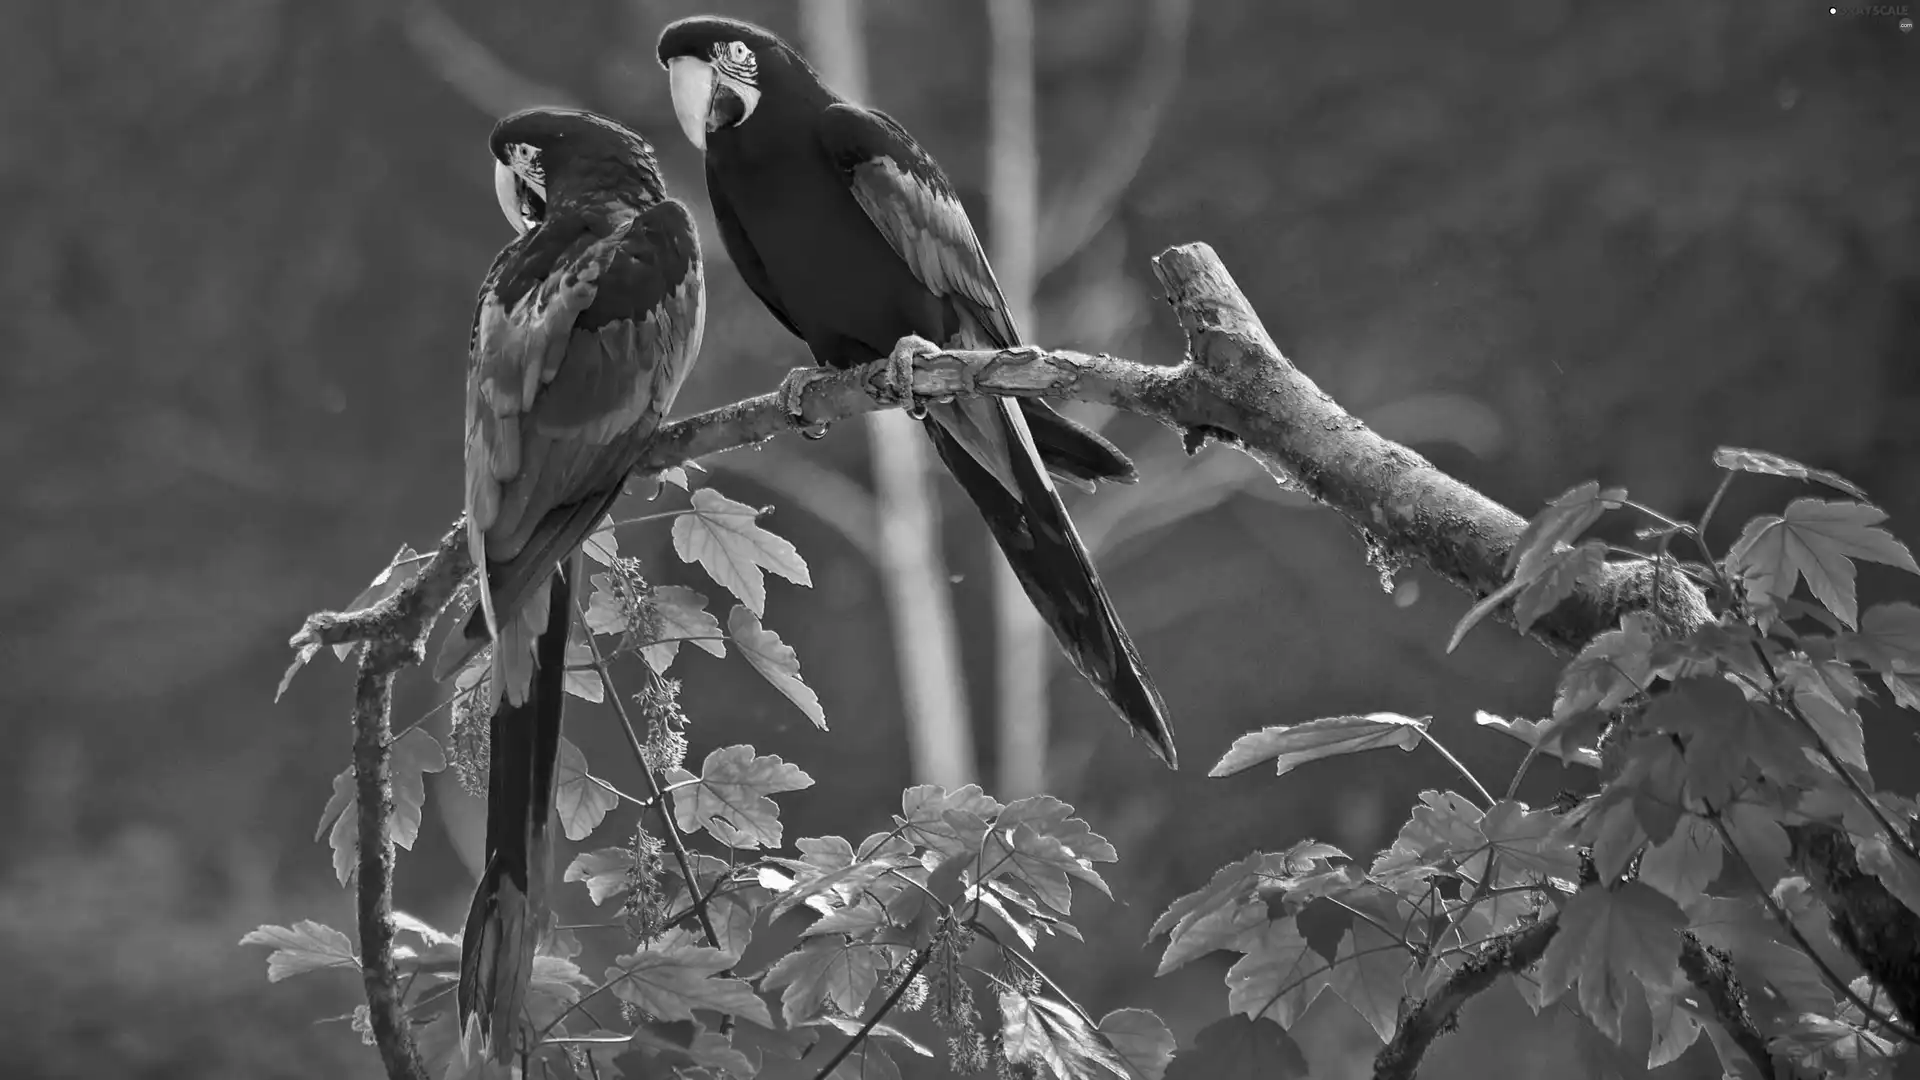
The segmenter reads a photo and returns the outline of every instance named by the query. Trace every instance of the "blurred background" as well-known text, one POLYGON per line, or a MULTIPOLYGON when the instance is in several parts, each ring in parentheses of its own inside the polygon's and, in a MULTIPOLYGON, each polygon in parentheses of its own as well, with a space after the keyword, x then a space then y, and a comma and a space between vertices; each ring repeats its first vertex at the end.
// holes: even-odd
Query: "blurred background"
MULTIPOLYGON (((689 3, 605 0, 572 3, 184 0, 160 4, 12 2, 0 40, 0 189, 14 208, 0 282, 0 321, 13 345, 0 399, 6 637, 1 649, 0 1026, 18 1077, 376 1077, 377 1059, 337 1017, 361 1000, 357 979, 329 972, 268 988, 261 951, 234 944, 259 922, 354 921, 313 828, 348 749, 349 668, 321 657, 277 707, 271 697, 301 617, 352 598, 400 543, 429 544, 458 512, 464 346, 476 283, 510 231, 495 207, 485 137, 497 114, 531 103, 577 103, 620 117, 655 143, 673 191, 698 209, 709 258, 708 344, 679 413, 764 391, 806 356, 739 283, 713 233, 698 158, 675 128, 653 41, 689 3)), ((1592 476, 1676 514, 1698 514, 1719 478, 1705 457, 1716 443, 1760 446, 1847 474, 1874 494, 1909 541, 1920 535, 1920 122, 1920 39, 1892 8, 1870 15, 1803 0, 1478 0, 1449 4, 1304 0, 743 0, 712 5, 786 33, 850 96, 887 109, 938 156, 960 189, 1034 341, 1173 363, 1183 348, 1148 261, 1175 242, 1211 242, 1289 356, 1346 407, 1521 513, 1592 476)), ((1224 862, 1312 835, 1363 854, 1390 840, 1419 788, 1460 782, 1424 750, 1209 781, 1205 770, 1243 730, 1353 710, 1434 714, 1436 732, 1492 784, 1509 776, 1521 748, 1473 726, 1474 709, 1536 717, 1548 708, 1556 658, 1493 627, 1442 654, 1465 597, 1417 570, 1387 592, 1352 531, 1217 447, 1190 460, 1154 425, 1081 411, 1138 458, 1143 483, 1073 500, 1078 520, 1173 712, 1187 769, 1168 775, 1065 665, 1000 579, 983 527, 897 425, 842 424, 830 438, 712 460, 712 485, 759 505, 812 563, 813 589, 772 583, 767 623, 793 644, 833 726, 823 735, 738 662, 682 650, 695 755, 741 740, 799 763, 821 783, 782 800, 788 838, 879 829, 909 782, 978 780, 1003 798, 1042 788, 1071 802, 1120 849, 1112 902, 1083 893, 1075 919, 1093 944, 1043 949, 1050 970, 1097 1014, 1126 1003, 1158 1009, 1183 1041, 1225 1011, 1224 953, 1156 981, 1150 920, 1224 862)), ((1424 1075, 1642 1075, 1562 1016, 1535 1019, 1505 987, 1476 999, 1424 1075)), ((399 905, 456 927, 469 897, 478 808, 446 774, 434 778, 420 844, 400 863, 399 905)), ((1321 1076, 1361 1076, 1376 1045, 1364 1021, 1326 994, 1298 1033, 1321 1076)), ((1881 783, 1913 791, 1912 718, 1869 714, 1881 783)), ((628 769, 605 713, 575 700, 569 732, 611 778, 628 769)), ((622 537, 659 580, 714 590, 658 529, 622 537)), ((1797 491, 1759 477, 1736 486, 1713 540, 1797 491)), ((396 721, 411 721, 436 699, 419 674, 403 678, 396 721)), ((1539 801, 1590 777, 1540 767, 1522 795, 1539 801)), ((1660 1076, 1716 1076, 1704 1042, 1660 1076)), ((1913 588, 1863 566, 1863 597, 1913 588)), ((632 816, 623 808, 589 844, 618 843, 632 816)))

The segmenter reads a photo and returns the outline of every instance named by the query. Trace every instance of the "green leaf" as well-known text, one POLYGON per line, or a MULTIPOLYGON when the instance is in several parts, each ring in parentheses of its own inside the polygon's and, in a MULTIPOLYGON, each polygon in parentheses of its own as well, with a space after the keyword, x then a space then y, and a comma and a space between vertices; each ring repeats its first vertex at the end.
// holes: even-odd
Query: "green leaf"
POLYGON ((704 828, 718 840, 734 848, 780 847, 782 832, 777 806, 768 795, 807 788, 815 782, 807 773, 776 755, 755 756, 752 745, 736 745, 715 749, 705 759, 698 779, 684 769, 671 770, 668 781, 679 786, 672 792, 676 819, 681 829, 689 832, 704 828))
POLYGON ((1816 732, 1828 750, 1841 760, 1864 773, 1868 769, 1861 718, 1852 705, 1864 695, 1865 689, 1849 666, 1837 660, 1813 662, 1792 658, 1780 662, 1779 670, 1783 684, 1791 690, 1795 706, 1816 732))
POLYGON ((1407 751, 1419 745, 1431 718, 1411 718, 1387 711, 1370 714, 1328 717, 1297 724, 1271 726, 1238 738, 1223 758, 1210 770, 1209 777, 1225 777, 1270 760, 1276 761, 1276 776, 1313 761, 1377 748, 1394 747, 1407 751))
POLYGON ((1002 1019, 1002 1048, 1009 1063, 1038 1071, 1045 1066, 1057 1080, 1087 1080, 1109 1074, 1122 1080, 1131 1078, 1126 1063, 1072 1008, 1046 998, 1015 992, 999 993, 999 1007, 1002 1019))
POLYGON ((582 549, 587 557, 604 566, 612 566, 619 556, 619 549, 612 516, 608 514, 593 533, 584 541, 582 549))
POLYGON ((1483 711, 1476 711, 1475 718, 1477 724, 1492 728, 1529 746, 1539 747, 1541 752, 1565 762, 1597 769, 1600 763, 1597 748, 1581 746, 1567 747, 1562 739, 1548 739, 1548 745, 1541 745, 1549 725, 1525 718, 1506 719, 1483 711))
POLYGON ((1713 806, 1723 806, 1745 787, 1748 766, 1757 766, 1765 776, 1782 783, 1810 776, 1813 770, 1803 751, 1811 744, 1805 729, 1768 703, 1747 699, 1736 687, 1722 679, 1686 679, 1652 701, 1641 722, 1646 731, 1678 735, 1684 740, 1688 794, 1713 806))
POLYGON ((1847 1077, 1891 1076, 1892 1060, 1898 1045, 1884 1037, 1832 1018, 1805 1013, 1770 1041, 1770 1048, 1781 1052, 1801 1066, 1820 1074, 1847 1077))
POLYGON ((1804 497, 1789 504, 1783 516, 1766 515, 1753 519, 1728 553, 1728 571, 1745 582, 1748 595, 1758 601, 1766 597, 1789 598, 1802 577, 1815 597, 1849 627, 1856 626, 1855 572, 1852 558, 1868 559, 1920 574, 1907 547, 1878 525, 1888 515, 1878 507, 1856 502, 1827 502, 1804 497))
POLYGON ((1721 871, 1724 850, 1717 832, 1708 820, 1693 814, 1686 814, 1681 819, 1670 837, 1648 849, 1642 857, 1638 876, 1640 880, 1657 889, 1684 906, 1700 896, 1721 871))
POLYGON ((1583 889, 1560 909, 1560 927, 1543 958, 1538 972, 1548 1003, 1577 984, 1580 1008, 1600 1032, 1616 1043, 1620 1042, 1622 1015, 1646 985, 1668 986, 1677 964, 1685 918, 1675 902, 1641 882, 1631 881, 1610 889, 1596 886, 1583 889))
MULTIPOLYGON (((424 773, 440 771, 448 766, 443 748, 424 728, 412 728, 389 746, 389 772, 393 793, 393 811, 388 820, 387 834, 397 846, 410 851, 418 835, 425 797, 424 773)), ((315 840, 326 834, 332 849, 336 878, 343 887, 351 883, 357 871, 358 843, 358 810, 354 769, 350 766, 334 777, 332 792, 315 833, 315 840)))
POLYGON ((1306 1058, 1298 1045, 1281 1026, 1265 1019, 1250 1019, 1235 1015, 1209 1025, 1198 1032, 1192 1046, 1175 1053, 1164 1080, 1309 1080, 1310 1074, 1306 1058))
POLYGON ((1647 1067, 1651 1070, 1675 1061, 1697 1040, 1703 1028, 1699 1020, 1684 1007, 1679 993, 1673 989, 1662 987, 1646 987, 1646 994, 1650 1017, 1651 1034, 1647 1067))
POLYGON ((734 957, 717 949, 676 945, 669 948, 651 948, 618 957, 604 975, 615 995, 657 1017, 669 1020, 693 1020, 693 1009, 708 1009, 771 1026, 773 1021, 766 1004, 743 979, 715 976, 734 962, 734 957))
POLYGON ((579 881, 584 883, 594 904, 599 905, 629 889, 629 876, 636 864, 632 849, 627 847, 607 847, 579 854, 568 865, 563 875, 563 882, 579 881))
POLYGON ((797 655, 776 633, 763 627, 755 613, 737 604, 729 612, 728 631, 743 656, 771 685, 787 698, 822 731, 829 730, 824 713, 815 692, 802 681, 797 655))
POLYGON ((1589 642, 1562 672, 1552 713, 1554 720, 1564 720, 1589 709, 1606 710, 1613 709, 1643 689, 1647 684, 1651 668, 1650 657, 1654 641, 1648 616, 1636 613, 1623 616, 1621 628, 1602 633, 1589 642))
POLYGON ((559 740, 556 767, 555 808, 566 838, 575 842, 586 839, 612 809, 618 805, 619 797, 613 790, 590 774, 583 753, 564 736, 559 740))
POLYGON ((1863 501, 1867 498, 1864 491, 1836 473, 1810 467, 1788 458, 1765 451, 1727 446, 1716 448, 1712 457, 1713 463, 1723 469, 1771 475, 1818 482, 1837 489, 1863 501))
POLYGON ((261 945, 273 949, 268 958, 268 977, 270 982, 277 982, 292 976, 331 967, 359 969, 359 962, 346 935, 332 927, 310 920, 301 920, 290 927, 264 924, 240 938, 239 945, 261 945))
POLYGON ((897 1066, 879 1043, 870 1038, 854 1048, 829 1076, 827 1080, 901 1080, 902 1075, 897 1066))
POLYGON ((581 997, 580 987, 591 985, 591 981, 572 960, 552 955, 536 955, 533 960, 525 1006, 530 1020, 537 1028, 545 1028, 548 1024, 560 1019, 581 997))
POLYGON ((675 550, 682 561, 697 562, 715 582, 733 593, 756 617, 764 614, 766 597, 763 571, 771 571, 798 585, 812 586, 807 565, 791 543, 756 524, 762 511, 730 499, 707 487, 692 492, 690 511, 675 518, 672 532, 675 550))
POLYGON ((648 598, 648 607, 658 626, 658 641, 643 646, 642 653, 649 666, 657 673, 664 674, 676 659, 681 641, 668 639, 683 639, 713 656, 724 658, 726 650, 721 627, 717 619, 705 610, 708 600, 703 594, 680 585, 654 586, 648 598))
POLYGON ((1071 894, 1068 875, 1089 882, 1111 897, 1110 889, 1087 861, 1080 858, 1060 840, 1037 831, 1031 824, 1023 822, 1011 828, 995 825, 987 835, 981 848, 979 877, 982 881, 1003 876, 1018 882, 1029 890, 1036 899, 1063 915, 1070 914, 1071 894))
POLYGON ((605 687, 595 666, 595 656, 591 646, 584 640, 571 640, 567 645, 564 658, 566 670, 563 685, 565 692, 593 703, 602 703, 605 698, 605 687))
POLYGON ((1835 642, 1836 655, 1840 660, 1864 663, 1878 673, 1897 704, 1920 711, 1920 607, 1902 601, 1874 605, 1863 614, 1859 632, 1841 631, 1835 642))
POLYGON ((946 818, 947 812, 957 810, 969 812, 984 820, 991 820, 1003 809, 1003 805, 984 793, 977 784, 968 784, 950 793, 938 785, 926 784, 905 789, 902 796, 903 816, 895 816, 896 825, 907 842, 931 849, 943 856, 951 856, 973 849, 946 818))
POLYGON ((583 617, 587 629, 594 634, 618 634, 628 629, 626 604, 611 575, 597 572, 590 579, 593 590, 583 617))
POLYGON ((1460 856, 1480 852, 1487 842, 1480 828, 1482 813, 1457 793, 1428 790, 1420 793, 1420 804, 1416 805, 1391 846, 1376 857, 1369 873, 1390 889, 1401 892, 1411 882, 1425 879, 1460 856))
POLYGON ((1517 630, 1525 635, 1537 620, 1551 611, 1564 599, 1572 594, 1581 582, 1596 582, 1604 566, 1607 547, 1602 540, 1589 540, 1571 548, 1555 551, 1544 560, 1539 575, 1522 589, 1513 604, 1517 630))
MULTIPOLYGON (((602 1071, 599 1075, 604 1078, 614 1074, 632 1078, 649 1078, 663 1075, 661 1065, 678 1066, 665 1074, 677 1077, 691 1077, 697 1073, 686 1069, 683 1061, 699 1067, 698 1076, 714 1077, 722 1073, 743 1078, 754 1076, 756 1069, 755 1059, 738 1049, 727 1036, 706 1029, 696 1021, 664 1021, 643 1019, 635 1028, 628 1044, 631 1050, 613 1058, 614 1072, 602 1071), (651 1060, 645 1051, 652 1051, 658 1056, 651 1060)), ((583 1080, 594 1074, 577 1074, 583 1080)))
MULTIPOLYGON (((374 606, 412 583, 429 562, 409 545, 403 543, 385 568, 357 595, 341 611, 357 611, 374 606)), ((339 660, 344 661, 358 643, 335 644, 332 649, 339 660)))
POLYGON ((1072 816, 1073 806, 1052 796, 1041 794, 1019 799, 1005 806, 993 819, 996 827, 1006 828, 1023 823, 1031 825, 1037 832, 1058 840, 1080 857, 1093 862, 1115 862, 1118 858, 1117 851, 1109 841, 1092 831, 1090 824, 1083 819, 1072 816))
POLYGON ((880 976, 890 965, 885 953, 869 943, 856 943, 836 935, 813 937, 775 963, 761 982, 764 990, 785 988, 781 998, 783 1016, 789 1026, 797 1026, 820 1015, 825 1002, 831 1001, 844 1015, 860 1015, 880 976))
POLYGON ((1409 984, 1409 977, 1416 972, 1412 956, 1403 944, 1366 921, 1355 921, 1352 927, 1341 939, 1329 979, 1329 988, 1346 1002, 1370 1024, 1383 1043, 1391 1039, 1397 1027, 1402 998, 1419 991, 1409 984))
MULTIPOLYGON (((719 950, 737 960, 752 941, 752 930, 759 913, 742 890, 719 894, 707 902, 708 918, 714 928, 719 950)), ((695 919, 665 931, 656 941, 656 945, 684 944, 691 946, 709 946, 704 927, 695 919)), ((691 903, 692 895, 682 890, 676 894, 672 907, 679 909, 691 903)))
POLYGON ((1329 963, 1302 936, 1293 917, 1271 920, 1250 933, 1245 933, 1233 947, 1246 953, 1226 974, 1229 1011, 1250 1017, 1264 1017, 1290 1028, 1307 1010, 1319 993, 1330 985, 1329 963))
POLYGON ((1135 1080, 1163 1080, 1169 1063, 1177 1046, 1176 1040, 1164 1022, 1150 1010, 1123 1007, 1110 1012, 1098 1021, 1098 1028, 1129 1068, 1135 1080))
POLYGON ((1559 543, 1570 543, 1609 510, 1618 509, 1627 497, 1625 488, 1601 489, 1597 481, 1588 481, 1567 491, 1552 501, 1529 522, 1509 555, 1504 569, 1509 576, 1521 581, 1529 581, 1541 574, 1549 557, 1559 543))
POLYGON ((1880 880, 1887 890, 1912 912, 1920 913, 1920 865, 1904 852, 1892 846, 1884 833, 1868 837, 1855 837, 1855 848, 1859 864, 1880 880))

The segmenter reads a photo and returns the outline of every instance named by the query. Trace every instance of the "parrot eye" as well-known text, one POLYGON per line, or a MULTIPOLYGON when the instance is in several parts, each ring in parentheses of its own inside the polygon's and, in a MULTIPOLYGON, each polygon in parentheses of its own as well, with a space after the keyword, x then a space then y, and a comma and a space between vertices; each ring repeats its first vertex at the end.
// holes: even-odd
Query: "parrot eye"
POLYGON ((757 81, 757 57, 749 45, 739 41, 717 42, 712 49, 713 62, 721 74, 751 86, 757 81))

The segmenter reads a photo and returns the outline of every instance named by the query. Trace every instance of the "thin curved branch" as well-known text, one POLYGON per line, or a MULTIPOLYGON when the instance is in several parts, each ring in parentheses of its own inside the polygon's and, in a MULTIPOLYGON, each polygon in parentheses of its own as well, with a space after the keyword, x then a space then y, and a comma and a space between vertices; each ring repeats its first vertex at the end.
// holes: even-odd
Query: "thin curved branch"
POLYGON ((1374 1080, 1411 1080, 1433 1039, 1453 1026, 1455 1014, 1468 1000, 1491 987, 1500 975, 1523 971, 1541 958, 1559 929, 1557 914, 1550 915, 1533 924, 1489 941, 1480 952, 1447 978, 1443 984, 1402 1016, 1394 1037, 1375 1057, 1374 1080))

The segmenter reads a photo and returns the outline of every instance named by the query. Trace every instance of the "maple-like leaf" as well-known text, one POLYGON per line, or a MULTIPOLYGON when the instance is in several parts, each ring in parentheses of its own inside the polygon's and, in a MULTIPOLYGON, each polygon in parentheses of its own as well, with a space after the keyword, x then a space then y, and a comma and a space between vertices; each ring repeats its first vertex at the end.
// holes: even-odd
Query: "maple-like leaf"
POLYGON ((642 656, 656 673, 664 674, 676 659, 681 641, 690 643, 716 657, 724 658, 726 651, 723 633, 719 621, 706 610, 707 598, 696 590, 676 585, 655 586, 648 595, 647 606, 658 628, 656 641, 642 645, 642 656))
POLYGON ((632 954, 618 956, 604 975, 615 995, 660 1018, 670 1020, 693 1020, 693 1009, 708 1009, 771 1026, 772 1019, 766 1004, 743 979, 716 976, 734 962, 733 956, 716 949, 681 945, 667 948, 648 948, 632 954))
POLYGON ((681 829, 691 831, 703 828, 723 843, 736 848, 779 847, 782 835, 777 806, 768 795, 807 788, 815 782, 807 773, 776 755, 755 755, 752 745, 736 745, 714 749, 704 760, 699 778, 683 769, 671 770, 669 782, 679 786, 672 792, 676 819, 681 829))
MULTIPOLYGON (((388 835, 397 846, 410 851, 418 835, 426 793, 423 773, 440 771, 448 766, 443 747, 423 728, 416 727, 406 732, 389 747, 389 766, 394 806, 387 825, 388 835)), ((327 835, 331 847, 336 878, 343 887, 351 882, 357 871, 358 845, 358 809, 354 771, 351 766, 335 776, 332 791, 316 830, 315 840, 327 835)))
POLYGON ((1591 886, 1580 891, 1560 909, 1560 929, 1546 951, 1538 971, 1547 1002, 1577 985, 1580 1008, 1597 1029, 1617 1044, 1620 1040, 1622 1015, 1646 985, 1668 986, 1674 976, 1681 944, 1680 931, 1687 923, 1677 903, 1642 882, 1630 881, 1613 888, 1591 886))
POLYGON ((1504 569, 1509 576, 1525 580, 1536 578, 1558 543, 1570 543, 1609 510, 1618 509, 1627 497, 1625 488, 1600 488, 1598 482, 1589 480, 1565 492, 1553 500, 1530 521, 1510 552, 1504 569))
POLYGON ((1648 683, 1654 639, 1649 619, 1640 612, 1623 616, 1621 627, 1601 634, 1592 639, 1563 671, 1557 689, 1552 715, 1555 720, 1564 720, 1582 711, 1612 709, 1643 689, 1648 683))
MULTIPOLYGON (((1524 869, 1545 877, 1578 880, 1579 856, 1571 843, 1557 833, 1559 819, 1548 810, 1531 810, 1518 801, 1504 800, 1493 805, 1481 818, 1479 826, 1490 853, 1497 855, 1502 869, 1524 869)), ((1479 878, 1483 862, 1475 857, 1464 862, 1463 867, 1470 876, 1479 878)))
POLYGON ((563 737, 559 741, 556 763, 555 806, 558 818, 567 839, 576 842, 586 839, 612 809, 618 805, 619 797, 613 790, 588 772, 586 761, 579 748, 563 737))
POLYGON ((1681 993, 1671 988, 1650 986, 1645 989, 1650 1016, 1650 1041, 1647 1068, 1657 1068, 1677 1060, 1698 1038, 1704 1028, 1699 1019, 1684 1006, 1681 993))
POLYGON ((1402 998, 1416 992, 1408 983, 1416 971, 1412 956, 1403 943, 1391 937, 1369 922, 1356 921, 1341 939, 1329 977, 1329 988, 1365 1019, 1383 1042, 1392 1039, 1398 1023, 1402 998))
POLYGON ((612 566, 619 556, 619 548, 613 518, 610 513, 602 519, 598 527, 583 543, 582 550, 591 559, 603 566, 612 566))
POLYGON ((1209 773, 1210 777, 1225 777, 1270 760, 1276 762, 1276 775, 1283 775, 1297 767, 1316 760, 1391 746, 1406 751, 1419 745, 1430 722, 1429 717, 1413 718, 1387 712, 1328 717, 1291 725, 1275 725, 1240 737, 1209 773))
POLYGON ((1790 690, 1795 706, 1817 734, 1826 748, 1842 761, 1864 773, 1867 769, 1862 719, 1853 706, 1865 691, 1849 665, 1836 660, 1813 662, 1790 657, 1780 662, 1778 667, 1782 683, 1790 690))
POLYGON ((1673 832, 1666 840, 1647 849, 1641 860, 1638 878, 1684 906, 1700 896, 1721 870, 1724 850, 1717 831, 1707 819, 1688 813, 1681 818, 1673 832))
MULTIPOLYGON (((752 940, 752 929, 759 912, 746 889, 718 894, 707 902, 708 922, 712 925, 719 950, 737 960, 752 940)), ((694 946, 710 945, 703 926, 696 921, 689 921, 665 931, 655 942, 663 946, 679 943, 694 946)), ((674 909, 683 909, 691 904, 692 897, 683 891, 675 895, 674 909)))
POLYGON ((789 1026, 798 1025, 819 1016, 826 1002, 830 1001, 845 1015, 860 1015, 880 976, 890 965, 885 952, 870 943, 854 941, 835 935, 813 937, 772 965, 761 982, 764 990, 785 988, 781 998, 783 1015, 789 1026))
POLYGON ((902 815, 894 818, 901 835, 907 842, 931 849, 945 857, 972 850, 972 846, 946 818, 947 812, 958 810, 973 814, 983 820, 991 820, 1003 809, 1003 805, 983 792, 977 784, 968 784, 950 793, 938 785, 926 784, 907 788, 902 795, 902 815))
POLYGON ((1539 574, 1522 589, 1512 603, 1517 630, 1524 635, 1537 620, 1551 611, 1564 599, 1572 594, 1581 582, 1596 582, 1604 566, 1607 547, 1602 540, 1588 540, 1576 546, 1554 552, 1544 560, 1539 574))
POLYGON ((1485 845, 1485 837, 1480 828, 1482 812, 1457 793, 1428 790, 1420 793, 1420 803, 1416 805, 1391 846, 1377 856, 1369 874, 1391 888, 1400 888, 1407 882, 1425 878, 1457 857, 1480 851, 1485 845))
POLYGON ((1284 1027, 1291 1027, 1330 983, 1329 964, 1300 933, 1295 918, 1274 919, 1244 935, 1234 946, 1246 953, 1226 974, 1229 1011, 1252 1018, 1270 1018, 1284 1027))
POLYGON ((1047 998, 1003 990, 998 1000, 1002 1021, 1002 1048, 1009 1063, 1038 1071, 1044 1066, 1058 1080, 1090 1080, 1107 1074, 1123 1080, 1131 1078, 1126 1063, 1073 1008, 1047 998))
POLYGON ((1752 520, 1726 556, 1729 572, 1745 582, 1748 595, 1757 600, 1767 597, 1789 598, 1802 577, 1815 597, 1848 627, 1857 625, 1854 558, 1880 562, 1920 575, 1920 571, 1907 547, 1878 525, 1887 515, 1882 509, 1860 502, 1829 502, 1803 497, 1789 504, 1783 516, 1763 515, 1752 520))
POLYGON ((1835 650, 1839 660, 1864 663, 1879 674, 1896 703, 1904 707, 1920 710, 1920 607, 1902 601, 1874 605, 1863 613, 1859 631, 1843 631, 1836 637, 1835 650))
POLYGON ((1797 1063, 1815 1073, 1849 1078, 1891 1077, 1893 1058, 1899 1047, 1890 1039, 1834 1018, 1804 1013, 1770 1042, 1770 1048, 1783 1053, 1797 1063))
POLYGON ((1117 851, 1109 841, 1092 831, 1090 824, 1083 819, 1072 816, 1074 807, 1050 795, 1040 794, 1019 799, 1006 805, 993 819, 996 826, 1004 828, 1023 823, 1029 824, 1038 832, 1060 841, 1082 859, 1094 862, 1113 862, 1118 860, 1117 851))
POLYGON ((1684 740, 1688 795, 1717 807, 1730 801, 1744 786, 1749 765, 1757 766, 1765 777, 1784 783, 1808 776, 1811 769, 1803 750, 1811 744, 1804 728, 1766 702, 1750 700, 1725 679, 1688 679, 1659 696, 1649 706, 1641 723, 1647 731, 1678 735, 1684 740))
POLYGON ((802 679, 797 654, 773 631, 764 628, 755 613, 738 604, 729 611, 727 632, 749 664, 821 730, 828 730, 825 714, 814 691, 802 679))
POLYGON ((979 860, 981 881, 1004 875, 1030 890, 1035 898, 1063 915, 1070 914, 1071 892, 1068 877, 1073 876, 1092 884, 1110 896, 1106 883, 1087 861, 1080 858, 1060 840, 1037 831, 1030 823, 1023 822, 1010 828, 995 824, 982 843, 979 860))
POLYGON ((565 674, 563 684, 565 692, 597 704, 603 702, 605 697, 605 687, 595 664, 595 655, 591 645, 583 639, 569 641, 564 656, 565 674))
POLYGON ((596 573, 590 579, 593 589, 583 616, 586 627, 592 634, 616 634, 624 632, 628 627, 626 604, 611 575, 604 573, 596 573))
POLYGON ((346 935, 331 927, 312 920, 302 920, 290 926, 263 924, 240 939, 239 944, 265 946, 275 950, 268 955, 268 977, 270 982, 277 982, 294 975, 331 967, 359 968, 359 962, 346 935))
POLYGON ((1864 491, 1836 473, 1810 467, 1786 457, 1766 451, 1721 445, 1712 455, 1713 464, 1723 469, 1773 475, 1822 483, 1864 501, 1867 497, 1864 491))
POLYGON ((1598 769, 1599 757, 1596 748, 1588 746, 1566 746, 1563 740, 1547 740, 1548 745, 1542 745, 1543 736, 1550 725, 1524 718, 1505 718, 1483 711, 1476 711, 1475 718, 1477 724, 1494 729, 1531 747, 1538 747, 1541 752, 1569 763, 1598 769))
POLYGON ((1115 1009, 1099 1020, 1097 1027, 1128 1067, 1134 1080, 1162 1080, 1178 1043, 1167 1026, 1156 1014, 1148 1010, 1135 1008, 1115 1009))
POLYGON ((1193 1046, 1176 1051, 1164 1080, 1308 1080, 1310 1073, 1304 1053, 1293 1039, 1280 1025, 1263 1018, 1251 1019, 1236 1014, 1209 1025, 1196 1034, 1193 1046))
POLYGON ((635 858, 631 847, 610 847, 579 853, 564 870, 563 880, 568 882, 579 881, 584 883, 594 904, 598 905, 613 897, 625 892, 629 887, 629 876, 635 864, 635 858))
POLYGON ((708 487, 693 491, 690 510, 675 519, 672 532, 675 551, 683 561, 698 563, 716 583, 729 590, 756 616, 764 615, 766 595, 763 571, 771 571, 798 585, 811 586, 808 566, 791 543, 757 524, 761 511, 728 498, 708 487))

